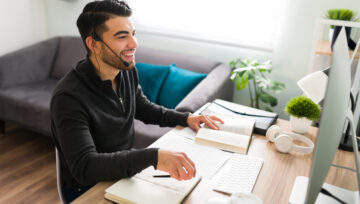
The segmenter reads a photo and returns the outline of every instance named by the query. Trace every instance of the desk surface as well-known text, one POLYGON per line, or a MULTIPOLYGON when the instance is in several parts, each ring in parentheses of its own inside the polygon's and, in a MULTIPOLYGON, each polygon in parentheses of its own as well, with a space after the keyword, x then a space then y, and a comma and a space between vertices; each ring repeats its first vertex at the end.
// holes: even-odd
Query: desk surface
MULTIPOLYGON (((268 142, 264 136, 256 135, 252 141, 247 155, 252 155, 260 157, 264 159, 264 164, 253 189, 253 193, 260 197, 265 203, 288 203, 293 185, 297 176, 309 176, 310 172, 312 154, 307 154, 307 155, 298 153, 284 154, 276 151, 274 144, 268 142)), ((332 184, 346 189, 355 190, 357 189, 357 181, 355 173, 342 169, 340 169, 333 167, 332 166, 326 179, 326 183, 332 184)), ((112 203, 104 199, 104 190, 115 182, 100 182, 84 194, 74 201, 74 203, 112 203)), ((210 197, 217 195, 225 196, 225 195, 212 191, 209 180, 203 179, 185 201, 184 203, 203 203, 210 197)), ((343 165, 348 167, 355 168, 353 153, 339 150, 336 155, 333 164, 343 165)), ((317 134, 317 128, 311 127, 306 136, 314 141, 317 134)), ((290 130, 288 121, 278 119, 277 124, 285 130, 290 130)))

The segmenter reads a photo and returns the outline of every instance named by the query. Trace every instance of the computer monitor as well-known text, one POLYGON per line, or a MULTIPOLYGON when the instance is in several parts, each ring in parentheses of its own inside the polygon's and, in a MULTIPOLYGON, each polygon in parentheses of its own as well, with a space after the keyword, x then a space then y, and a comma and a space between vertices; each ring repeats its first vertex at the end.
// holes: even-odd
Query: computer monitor
MULTIPOLYGON (((350 63, 345 31, 346 30, 342 29, 335 43, 333 51, 332 61, 324 103, 320 120, 320 124, 313 157, 310 177, 305 200, 305 203, 315 203, 315 202, 327 175, 340 142, 346 120, 351 116, 351 110, 349 109, 350 97, 349 99, 351 83, 350 63)), ((357 162, 357 171, 359 171, 358 164, 357 162)))

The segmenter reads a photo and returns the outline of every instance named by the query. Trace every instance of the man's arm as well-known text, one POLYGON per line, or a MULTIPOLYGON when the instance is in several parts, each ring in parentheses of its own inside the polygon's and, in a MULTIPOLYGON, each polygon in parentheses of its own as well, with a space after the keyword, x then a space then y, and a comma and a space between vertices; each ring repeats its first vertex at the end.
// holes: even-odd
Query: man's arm
POLYGON ((130 151, 126 150, 110 153, 98 153, 89 129, 89 117, 84 109, 78 101, 71 96, 63 94, 54 97, 51 104, 51 114, 54 138, 58 142, 60 149, 64 156, 66 165, 75 179, 82 185, 91 185, 100 181, 115 180, 122 178, 130 177, 151 165, 157 168, 158 149, 152 148, 130 151))

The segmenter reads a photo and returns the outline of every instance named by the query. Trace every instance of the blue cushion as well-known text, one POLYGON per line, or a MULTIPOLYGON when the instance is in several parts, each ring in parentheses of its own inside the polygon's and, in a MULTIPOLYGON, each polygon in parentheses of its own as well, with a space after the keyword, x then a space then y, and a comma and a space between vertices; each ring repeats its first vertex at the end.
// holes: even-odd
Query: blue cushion
POLYGON ((155 65, 148 64, 142 63, 136 63, 136 67, 138 71, 139 80, 139 84, 141 85, 144 95, 152 102, 156 103, 160 90, 165 79, 168 74, 169 70, 169 66, 155 65))
POLYGON ((192 89, 196 87, 198 83, 204 79, 208 75, 206 74, 198 73, 176 67, 175 65, 171 65, 169 71, 168 75, 160 91, 158 101, 157 103, 164 106, 168 108, 175 108, 181 101, 192 89))

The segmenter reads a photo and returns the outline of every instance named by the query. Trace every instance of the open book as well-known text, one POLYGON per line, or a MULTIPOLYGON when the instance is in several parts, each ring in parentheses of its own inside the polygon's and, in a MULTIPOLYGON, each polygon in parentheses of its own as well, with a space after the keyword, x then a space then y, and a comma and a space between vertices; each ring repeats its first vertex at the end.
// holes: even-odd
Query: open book
POLYGON ((265 136, 266 132, 270 126, 274 124, 278 118, 278 114, 261 110, 246 106, 219 99, 216 99, 199 114, 204 115, 219 114, 230 115, 235 117, 244 118, 248 118, 253 119, 256 121, 254 127, 254 133, 260 134, 265 136))
POLYGON ((198 176, 190 180, 183 181, 179 181, 173 178, 165 178, 167 177, 159 178, 154 178, 153 175, 163 175, 168 173, 156 170, 151 166, 139 173, 133 177, 128 179, 122 179, 115 183, 111 186, 105 190, 105 198, 117 203, 139 203, 143 204, 162 203, 181 203, 184 199, 200 181, 202 177, 198 176))
POLYGON ((251 141, 253 129, 254 129, 255 120, 248 118, 241 118, 233 116, 226 115, 216 114, 216 116, 223 120, 224 124, 217 123, 221 130, 214 130, 207 127, 202 127, 198 132, 195 138, 195 142, 198 144, 209 145, 220 149, 239 153, 246 154, 251 141))

